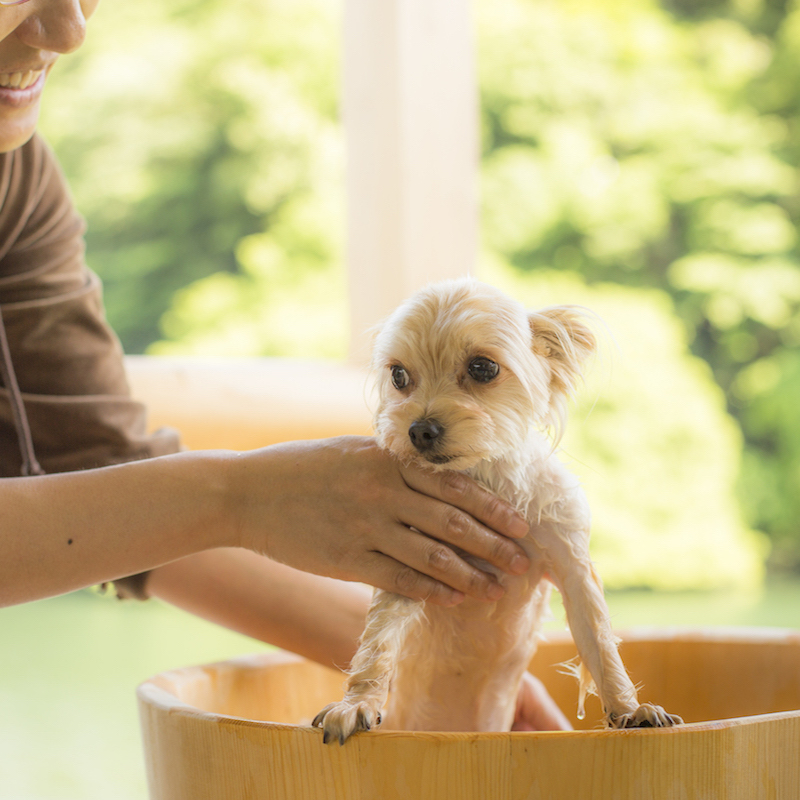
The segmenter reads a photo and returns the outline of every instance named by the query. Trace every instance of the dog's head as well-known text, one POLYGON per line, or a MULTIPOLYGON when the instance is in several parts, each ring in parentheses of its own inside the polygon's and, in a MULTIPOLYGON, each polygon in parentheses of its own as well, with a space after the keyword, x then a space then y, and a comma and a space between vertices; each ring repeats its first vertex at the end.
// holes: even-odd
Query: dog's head
POLYGON ((493 287, 466 279, 432 285, 412 297, 390 316, 378 333, 373 352, 373 368, 377 379, 379 403, 373 423, 379 443, 404 461, 418 461, 437 468, 462 470, 519 451, 532 426, 553 430, 558 438, 564 422, 566 402, 581 372, 584 361, 596 348, 595 338, 578 309, 566 306, 548 308, 532 313, 493 287))

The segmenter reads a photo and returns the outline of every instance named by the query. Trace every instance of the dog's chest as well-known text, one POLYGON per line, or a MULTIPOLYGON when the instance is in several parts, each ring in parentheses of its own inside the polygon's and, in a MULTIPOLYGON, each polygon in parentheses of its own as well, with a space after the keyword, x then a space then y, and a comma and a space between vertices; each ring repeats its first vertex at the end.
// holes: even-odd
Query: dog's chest
POLYGON ((396 668, 386 720, 387 727, 408 730, 508 730, 512 722, 519 682, 535 651, 536 635, 549 593, 545 580, 532 588, 525 577, 513 581, 505 596, 495 604, 468 599, 457 607, 448 609, 427 605, 409 633, 403 655, 396 668))
POLYGON ((468 598, 453 609, 427 605, 416 618, 407 638, 403 657, 397 666, 388 713, 388 725, 407 730, 504 730, 511 726, 519 682, 535 651, 536 638, 549 607, 550 582, 545 579, 552 537, 561 537, 552 522, 556 506, 560 515, 573 504, 569 498, 576 482, 556 459, 551 457, 549 449, 542 448, 530 461, 520 465, 508 462, 480 465, 469 473, 472 478, 525 513, 532 524, 531 534, 519 543, 532 561, 527 574, 512 577, 464 553, 463 557, 480 568, 493 573, 507 592, 494 604, 468 598))

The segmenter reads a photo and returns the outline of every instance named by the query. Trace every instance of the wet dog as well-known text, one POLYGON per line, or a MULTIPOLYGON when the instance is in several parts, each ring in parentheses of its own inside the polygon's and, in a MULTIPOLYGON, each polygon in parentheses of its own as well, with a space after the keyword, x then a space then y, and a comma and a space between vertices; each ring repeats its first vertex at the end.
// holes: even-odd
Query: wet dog
POLYGON ((493 287, 466 279, 433 285, 409 299, 385 323, 376 337, 373 359, 380 401, 373 421, 378 442, 403 462, 416 462, 434 470, 460 470, 521 510, 530 524, 529 534, 520 542, 532 564, 524 576, 507 575, 474 558, 471 562, 494 574, 506 591, 500 600, 489 603, 468 598, 456 607, 442 608, 376 589, 360 645, 350 667, 344 699, 321 710, 313 724, 324 729, 324 740, 344 742, 352 733, 382 724, 388 729, 423 731, 510 731, 521 681, 535 650, 552 583, 559 589, 579 655, 579 717, 587 690, 597 692, 609 728, 670 726, 682 721, 656 705, 642 704, 620 658, 601 584, 589 556, 590 514, 583 490, 553 452, 565 422, 566 404, 597 344, 583 312, 567 305, 531 312, 493 287))

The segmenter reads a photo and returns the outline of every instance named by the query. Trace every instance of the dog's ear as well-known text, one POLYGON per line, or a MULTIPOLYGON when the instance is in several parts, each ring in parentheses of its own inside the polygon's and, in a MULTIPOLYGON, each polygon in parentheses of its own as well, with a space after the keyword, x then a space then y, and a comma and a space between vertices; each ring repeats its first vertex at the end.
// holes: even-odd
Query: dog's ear
POLYGON ((528 317, 532 336, 532 347, 535 354, 545 359, 550 368, 550 387, 552 392, 569 396, 580 376, 586 359, 596 351, 597 343, 596 337, 586 322, 586 315, 581 308, 573 306, 556 306, 529 313, 528 317))

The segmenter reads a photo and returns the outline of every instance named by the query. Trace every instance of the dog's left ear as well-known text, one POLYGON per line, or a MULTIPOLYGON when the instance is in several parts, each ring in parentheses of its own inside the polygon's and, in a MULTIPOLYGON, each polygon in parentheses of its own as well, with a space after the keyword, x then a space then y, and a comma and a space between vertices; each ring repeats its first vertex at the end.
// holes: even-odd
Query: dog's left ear
POLYGON ((535 354, 545 359, 550 368, 550 388, 552 392, 564 395, 570 394, 582 372, 585 360, 596 351, 597 343, 596 337, 586 322, 586 315, 580 308, 573 306, 555 306, 529 313, 528 317, 532 335, 532 347, 535 354))

